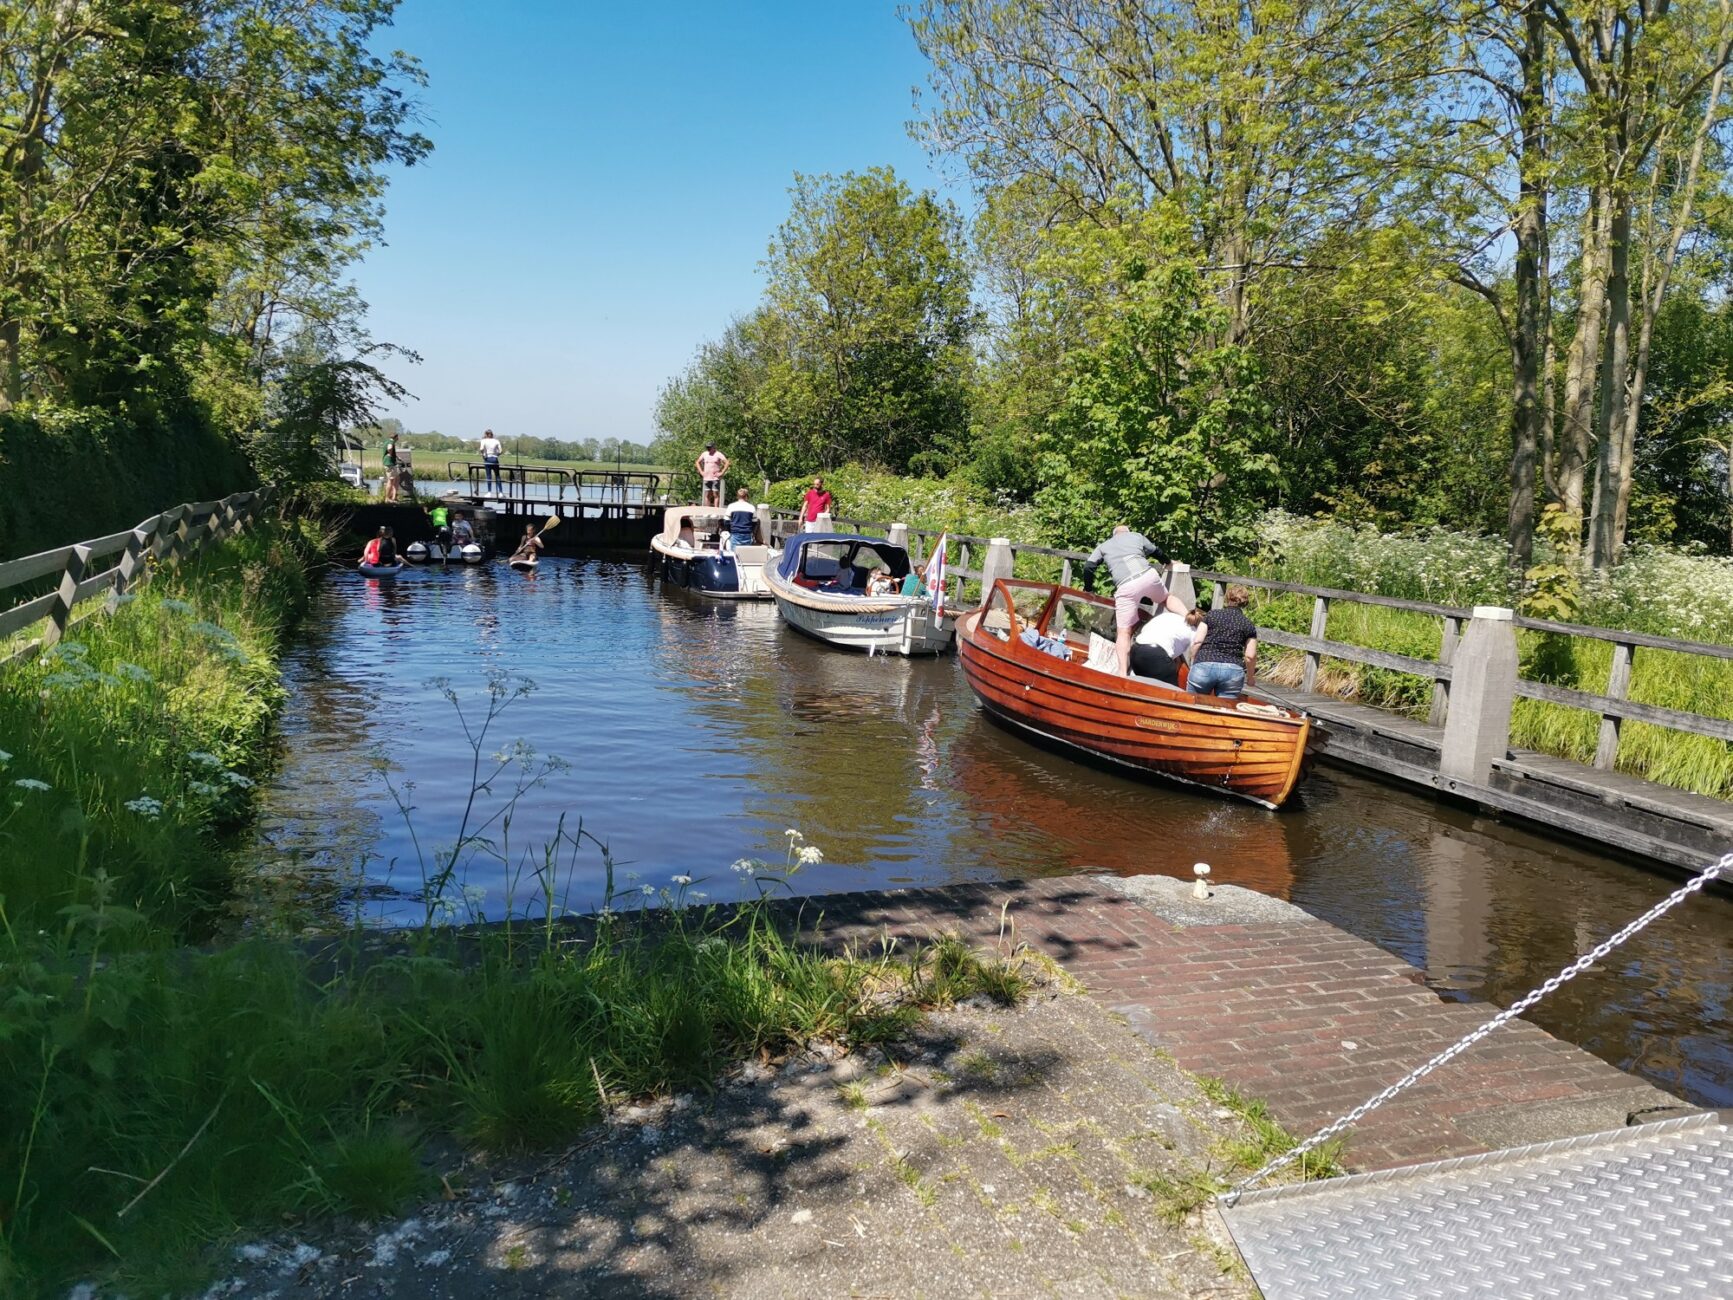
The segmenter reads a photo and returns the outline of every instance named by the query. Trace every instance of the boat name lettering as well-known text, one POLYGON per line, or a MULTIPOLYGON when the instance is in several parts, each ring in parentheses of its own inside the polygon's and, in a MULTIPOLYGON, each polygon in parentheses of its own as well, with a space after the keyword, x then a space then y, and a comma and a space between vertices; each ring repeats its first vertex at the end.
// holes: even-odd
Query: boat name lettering
POLYGON ((1136 726, 1146 729, 1172 733, 1177 733, 1181 731, 1181 726, 1177 723, 1165 720, 1146 717, 1138 717, 1134 719, 1136 726))

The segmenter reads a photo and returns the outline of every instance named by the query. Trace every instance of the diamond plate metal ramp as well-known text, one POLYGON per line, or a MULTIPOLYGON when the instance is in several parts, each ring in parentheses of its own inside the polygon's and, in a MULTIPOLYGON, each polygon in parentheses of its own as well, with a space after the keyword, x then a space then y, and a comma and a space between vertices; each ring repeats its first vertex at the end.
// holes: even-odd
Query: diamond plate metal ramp
POLYGON ((1650 1297, 1733 1297, 1733 1130, 1707 1114, 1604 1133, 1363 1175, 1246 1193, 1222 1215, 1266 1300, 1354 1300, 1360 1298, 1525 1300, 1559 1296, 1635 1300, 1650 1297))

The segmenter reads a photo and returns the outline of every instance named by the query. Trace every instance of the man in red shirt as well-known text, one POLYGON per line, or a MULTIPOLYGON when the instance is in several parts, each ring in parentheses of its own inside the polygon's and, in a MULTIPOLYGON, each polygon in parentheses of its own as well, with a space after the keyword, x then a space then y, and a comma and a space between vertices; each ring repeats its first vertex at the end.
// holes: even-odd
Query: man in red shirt
POLYGON ((815 522, 821 514, 828 514, 832 511, 833 495, 824 486, 822 477, 815 477, 812 486, 805 494, 802 518, 804 526, 815 522))
POLYGON ((718 451, 715 442, 706 443, 706 450, 698 455, 695 462, 702 484, 702 495, 701 504, 705 506, 720 506, 724 476, 730 464, 729 458, 718 451))

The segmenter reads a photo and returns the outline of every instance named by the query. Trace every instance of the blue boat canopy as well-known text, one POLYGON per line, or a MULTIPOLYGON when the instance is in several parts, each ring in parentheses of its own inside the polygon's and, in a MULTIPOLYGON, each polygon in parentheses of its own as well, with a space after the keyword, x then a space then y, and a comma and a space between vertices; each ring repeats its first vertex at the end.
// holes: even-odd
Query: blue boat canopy
POLYGON ((911 565, 907 550, 882 538, 853 534, 800 533, 787 539, 778 569, 779 574, 790 583, 802 578, 815 583, 835 583, 845 566, 853 570, 853 586, 862 586, 866 576, 879 567, 885 567, 892 578, 899 581, 908 575, 911 565))

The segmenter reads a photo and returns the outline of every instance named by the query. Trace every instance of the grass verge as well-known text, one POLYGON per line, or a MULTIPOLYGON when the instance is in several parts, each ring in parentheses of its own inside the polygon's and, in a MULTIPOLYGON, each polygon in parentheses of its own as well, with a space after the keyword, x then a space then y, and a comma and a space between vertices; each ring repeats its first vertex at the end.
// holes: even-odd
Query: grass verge
POLYGON ((0 677, 0 856, 8 865, 0 884, 0 924, 25 933, 70 925, 98 906, 109 929, 184 938, 202 935, 231 878, 231 845, 225 834, 249 816, 251 786, 270 761, 273 718, 282 698, 276 654, 307 602, 309 570, 321 551, 322 537, 305 522, 266 522, 156 578, 108 616, 89 619, 60 644, 0 677))
POLYGON ((333 957, 261 940, 216 953, 146 952, 104 955, 101 908, 83 918, 66 941, 10 944, 0 1020, 0 1202, 0 1291, 33 1293, 97 1274, 127 1290, 153 1294, 196 1287, 209 1265, 210 1247, 239 1230, 338 1210, 375 1216, 430 1188, 422 1145, 443 1134, 493 1150, 556 1146, 624 1100, 710 1086, 732 1062, 821 1039, 855 1046, 901 1037, 923 1010, 979 994, 1012 1001, 1025 987, 1014 962, 975 953, 953 938, 885 957, 827 956, 791 941, 766 900, 743 907, 601 917, 582 941, 566 926, 420 932, 403 951, 364 959, 359 935, 333 957))

